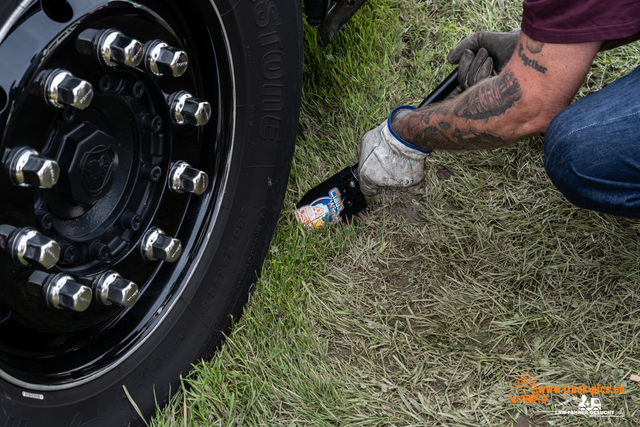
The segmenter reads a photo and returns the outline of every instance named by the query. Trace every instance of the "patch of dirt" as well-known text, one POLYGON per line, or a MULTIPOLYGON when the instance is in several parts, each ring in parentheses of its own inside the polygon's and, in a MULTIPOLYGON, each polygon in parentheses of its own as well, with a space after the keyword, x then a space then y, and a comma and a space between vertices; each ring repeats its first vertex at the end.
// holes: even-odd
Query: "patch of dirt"
POLYGON ((442 169, 437 170, 436 175, 439 179, 445 179, 450 177, 451 176, 451 172, 447 169, 446 168, 442 168, 442 169))
POLYGON ((416 224, 422 222, 420 215, 422 208, 418 202, 415 199, 413 194, 405 189, 397 190, 390 189, 386 191, 386 195, 391 206, 389 212, 397 218, 404 219, 409 223, 416 224))
POLYGON ((386 277, 385 280, 389 287, 404 293, 412 294, 417 296, 421 294, 421 290, 418 284, 414 283, 405 275, 395 272, 392 270, 385 273, 386 277))
POLYGON ((342 361, 347 362, 356 354, 351 347, 344 346, 339 343, 330 341, 328 346, 328 350, 327 355, 330 357, 335 358, 342 361))
POLYGON ((515 427, 531 427, 531 419, 522 413, 516 420, 515 423, 515 427))

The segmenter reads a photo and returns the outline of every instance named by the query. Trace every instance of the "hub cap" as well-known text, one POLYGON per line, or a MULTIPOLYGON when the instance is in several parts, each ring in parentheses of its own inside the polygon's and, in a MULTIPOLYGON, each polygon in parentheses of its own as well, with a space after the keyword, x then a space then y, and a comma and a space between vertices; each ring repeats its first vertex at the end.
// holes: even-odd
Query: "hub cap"
POLYGON ((0 376, 13 383, 41 390, 67 389, 112 369, 151 333, 182 292, 214 225, 231 154, 231 132, 234 104, 232 71, 225 33, 218 14, 209 0, 191 0, 197 11, 171 0, 55 0, 56 8, 41 9, 41 2, 34 1, 20 18, 0 30, 0 80, 0 124, 3 184, 0 188, 4 208, 0 212, 0 313, 0 376))

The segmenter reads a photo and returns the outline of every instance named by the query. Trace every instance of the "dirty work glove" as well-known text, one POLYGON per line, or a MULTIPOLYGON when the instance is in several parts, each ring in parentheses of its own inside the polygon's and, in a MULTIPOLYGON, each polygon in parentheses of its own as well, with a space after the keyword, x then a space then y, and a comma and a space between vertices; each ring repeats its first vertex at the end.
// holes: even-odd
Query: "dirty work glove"
POLYGON ((458 81, 459 85, 450 96, 454 96, 490 76, 494 68, 499 73, 509 61, 515 49, 520 32, 520 28, 507 33, 478 32, 464 39, 450 51, 447 59, 450 63, 459 65, 458 81))
POLYGON ((407 187, 419 184, 426 177, 426 166, 424 160, 429 153, 401 139, 393 130, 391 126, 392 122, 415 108, 411 106, 400 106, 393 110, 388 118, 378 127, 366 133, 358 147, 360 189, 364 195, 371 196, 377 194, 379 189, 383 187, 407 187))
POLYGON ((469 50, 475 54, 482 48, 486 49, 488 56, 492 58, 496 71, 499 72, 503 69, 510 59, 515 50, 520 33, 520 28, 510 32, 504 33, 498 33, 483 31, 473 34, 464 39, 450 51, 447 58, 450 63, 462 65, 461 61, 464 51, 469 50))
POLYGON ((464 50, 458 64, 458 81, 459 85, 445 98, 447 99, 457 96, 465 90, 479 82, 491 76, 493 68, 493 59, 489 57, 486 49, 480 48, 477 54, 468 49, 464 50))

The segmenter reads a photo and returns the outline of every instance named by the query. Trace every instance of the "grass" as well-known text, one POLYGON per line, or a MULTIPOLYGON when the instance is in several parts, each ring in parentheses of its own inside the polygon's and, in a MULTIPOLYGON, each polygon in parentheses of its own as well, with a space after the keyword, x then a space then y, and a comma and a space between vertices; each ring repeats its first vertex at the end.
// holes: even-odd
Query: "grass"
MULTIPOLYGON (((370 200, 370 207, 350 224, 342 224, 325 230, 307 231, 293 221, 294 204, 311 187, 347 165, 356 163, 356 147, 363 133, 381 123, 394 105, 417 104, 454 68, 443 60, 457 41, 478 30, 507 31, 519 25, 521 1, 493 0, 370 0, 326 49, 316 47, 314 30, 306 27, 303 101, 296 153, 285 206, 264 270, 242 318, 221 351, 208 363, 199 363, 187 381, 189 386, 158 414, 153 426, 519 426, 630 426, 640 424, 640 387, 628 377, 640 373, 640 298, 637 285, 640 271, 640 222, 577 209, 564 199, 547 179, 542 163, 543 141, 540 136, 504 149, 460 154, 434 153, 427 158, 429 173, 424 183, 408 190, 386 191, 370 200), (553 410, 573 395, 549 395, 548 403, 511 403, 508 396, 518 376, 529 370, 541 385, 624 385, 626 394, 600 395, 603 409, 622 413, 623 418, 591 418, 575 415, 554 415, 553 410)), ((640 47, 636 44, 599 55, 578 96, 597 90, 640 64, 640 47)), ((564 408, 578 409, 575 400, 564 408)))

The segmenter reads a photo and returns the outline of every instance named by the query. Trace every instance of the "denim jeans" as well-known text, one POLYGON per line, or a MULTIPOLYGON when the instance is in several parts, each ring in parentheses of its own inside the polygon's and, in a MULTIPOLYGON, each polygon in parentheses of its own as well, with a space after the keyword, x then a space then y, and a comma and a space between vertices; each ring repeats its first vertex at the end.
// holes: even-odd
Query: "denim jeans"
POLYGON ((562 110, 551 122, 546 132, 544 144, 544 164, 551 181, 570 202, 579 207, 625 217, 640 218, 640 66, 628 75, 619 79, 597 92, 588 95, 562 110))

